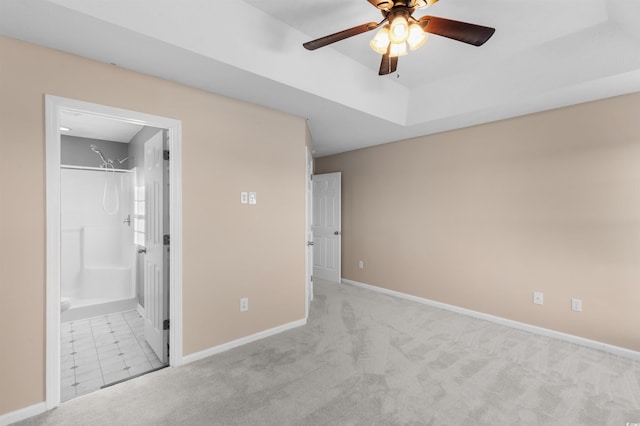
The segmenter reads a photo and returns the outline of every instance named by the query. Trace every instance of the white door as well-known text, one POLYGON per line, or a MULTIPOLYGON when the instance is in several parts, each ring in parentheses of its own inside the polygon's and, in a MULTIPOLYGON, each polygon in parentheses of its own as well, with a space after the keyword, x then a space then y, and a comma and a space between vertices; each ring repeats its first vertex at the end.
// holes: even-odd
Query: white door
POLYGON ((313 219, 312 226, 314 246, 313 257, 314 255, 313 276, 339 283, 341 278, 341 172, 313 176, 313 219))
POLYGON ((313 187, 312 175, 313 171, 313 159, 311 153, 308 148, 305 149, 306 155, 306 242, 307 246, 306 257, 306 281, 307 291, 306 312, 307 318, 309 313, 309 307, 310 303, 313 299, 313 283, 312 279, 313 267, 313 252, 314 244, 312 228, 312 223, 313 187))
POLYGON ((168 170, 168 161, 164 161, 163 150, 164 152, 163 132, 158 132, 155 136, 148 140, 144 145, 145 191, 145 236, 146 254, 144 260, 144 286, 145 338, 163 364, 168 362, 168 344, 169 330, 164 325, 169 316, 169 296, 168 275, 165 271, 165 265, 168 269, 168 262, 165 262, 165 256, 170 246, 164 245, 165 223, 164 208, 168 186, 168 179, 165 180, 165 175, 168 170))

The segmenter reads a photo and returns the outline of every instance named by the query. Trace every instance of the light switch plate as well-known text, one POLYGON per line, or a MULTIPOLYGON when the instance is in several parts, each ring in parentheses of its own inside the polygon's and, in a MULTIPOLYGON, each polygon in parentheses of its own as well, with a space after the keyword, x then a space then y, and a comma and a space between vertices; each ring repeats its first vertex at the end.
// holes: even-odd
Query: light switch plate
POLYGON ((257 204, 257 200, 256 193, 254 192, 249 192, 249 204, 257 204))
POLYGON ((248 202, 248 193, 246 192, 241 192, 241 196, 240 201, 242 204, 247 204, 248 202))
POLYGON ((577 312, 581 312, 582 310, 582 299, 572 298, 572 310, 577 312))

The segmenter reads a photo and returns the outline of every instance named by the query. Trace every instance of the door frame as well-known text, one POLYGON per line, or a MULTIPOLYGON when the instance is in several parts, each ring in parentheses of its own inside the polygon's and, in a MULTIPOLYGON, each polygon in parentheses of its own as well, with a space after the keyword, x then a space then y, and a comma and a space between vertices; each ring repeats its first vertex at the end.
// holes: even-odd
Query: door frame
POLYGON ((60 385, 61 381, 60 362, 60 309, 61 285, 60 280, 61 264, 61 236, 60 166, 61 158, 60 123, 61 112, 71 112, 102 117, 130 123, 167 129, 169 137, 170 163, 170 221, 169 230, 171 237, 170 266, 169 278, 170 282, 170 312, 171 324, 169 340, 170 344, 170 367, 183 365, 182 306, 182 190, 181 121, 169 118, 45 94, 45 144, 46 166, 46 362, 45 366, 46 388, 46 408, 50 409, 60 405, 60 385))
POLYGON ((313 209, 312 205, 313 201, 313 186, 312 182, 313 170, 313 159, 311 151, 308 146, 305 146, 305 171, 306 175, 305 182, 305 265, 305 319, 309 317, 310 304, 313 299, 313 281, 312 277, 313 271, 313 244, 309 244, 313 242, 312 223, 312 219, 313 209))

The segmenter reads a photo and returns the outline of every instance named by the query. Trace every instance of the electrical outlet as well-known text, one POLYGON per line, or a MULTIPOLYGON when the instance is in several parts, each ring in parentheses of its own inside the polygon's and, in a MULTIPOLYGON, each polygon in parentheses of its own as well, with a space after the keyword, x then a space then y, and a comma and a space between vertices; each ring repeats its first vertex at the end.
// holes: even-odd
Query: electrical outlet
POLYGON ((571 302, 572 310, 574 311, 581 312, 582 310, 582 300, 580 299, 572 298, 571 302))
POLYGON ((248 298, 245 297, 240 299, 240 311, 243 312, 248 311, 249 307, 248 302, 248 298))
POLYGON ((240 201, 242 204, 247 204, 248 202, 248 193, 246 192, 241 192, 241 196, 240 201))
POLYGON ((358 263, 358 265, 359 269, 363 269, 364 267, 364 263, 361 259, 358 263))
POLYGON ((541 292, 534 292, 533 295, 533 303, 536 304, 542 305, 543 303, 543 293, 541 292))

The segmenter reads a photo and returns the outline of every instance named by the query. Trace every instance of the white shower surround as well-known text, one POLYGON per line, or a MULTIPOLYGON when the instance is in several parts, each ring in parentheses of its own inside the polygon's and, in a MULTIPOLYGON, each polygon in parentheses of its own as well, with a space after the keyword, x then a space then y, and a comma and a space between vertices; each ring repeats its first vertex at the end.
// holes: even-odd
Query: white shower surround
MULTIPOLYGON (((87 305, 104 305, 114 301, 135 298, 134 266, 135 248, 133 241, 133 228, 123 221, 131 214, 130 208, 134 174, 125 172, 109 173, 108 178, 117 185, 119 196, 119 211, 113 215, 107 214, 103 208, 103 191, 107 176, 105 171, 61 168, 61 296, 71 298, 71 308, 66 315, 78 320, 78 315, 73 315, 74 309, 85 307, 83 316, 104 313, 100 310, 86 310, 87 305)), ((113 198, 108 196, 107 201, 113 202, 113 198)))

